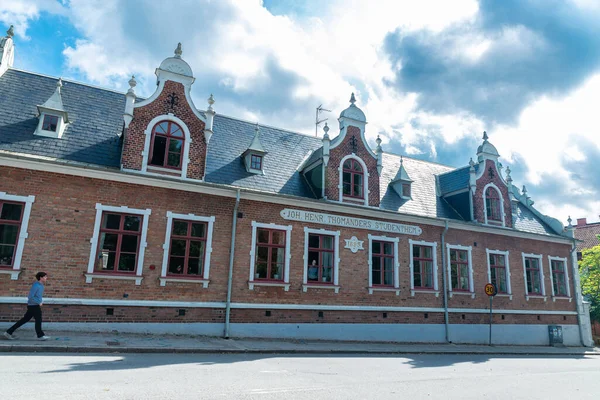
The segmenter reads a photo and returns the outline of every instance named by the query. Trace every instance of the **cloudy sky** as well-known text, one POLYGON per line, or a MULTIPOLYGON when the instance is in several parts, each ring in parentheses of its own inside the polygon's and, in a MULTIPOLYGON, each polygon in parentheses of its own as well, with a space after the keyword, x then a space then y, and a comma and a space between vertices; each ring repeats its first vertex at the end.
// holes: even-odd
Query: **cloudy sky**
POLYGON ((64 77, 125 92, 130 75, 136 75, 138 95, 149 96, 155 88, 154 69, 182 42, 184 59, 192 66, 196 79, 192 89, 195 105, 205 109, 207 96, 214 92, 216 112, 312 135, 315 132, 315 108, 321 104, 333 112, 321 114, 333 127, 353 91, 368 120, 367 137, 372 144, 379 133, 386 151, 458 167, 468 164, 486 130, 501 156, 502 165, 511 167, 514 184, 526 187, 538 210, 566 222, 567 216, 599 221, 600 201, 600 0, 391 0, 305 0, 181 0, 163 1, 141 0, 1 0, 0 5, 0 29, 15 24, 16 68, 64 77))

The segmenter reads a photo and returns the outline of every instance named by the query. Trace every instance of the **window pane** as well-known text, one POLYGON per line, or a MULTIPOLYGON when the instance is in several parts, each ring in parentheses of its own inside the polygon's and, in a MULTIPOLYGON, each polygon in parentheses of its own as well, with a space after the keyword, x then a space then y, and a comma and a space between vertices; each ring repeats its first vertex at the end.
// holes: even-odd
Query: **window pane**
POLYGON ((3 203, 0 215, 0 220, 4 220, 19 221, 21 218, 22 205, 18 204, 3 203))
POLYGON ((358 196, 362 196, 362 175, 354 175, 354 185, 353 189, 354 191, 353 195, 358 196))
POLYGON ((191 237, 195 237, 204 238, 206 233, 206 224, 202 223, 192 223, 191 237))
POLYGON ((205 243, 202 241, 190 241, 190 246, 189 257, 202 257, 204 253, 204 249, 205 243))
POLYGON ((182 236, 187 236, 188 225, 190 225, 186 222, 182 221, 173 221, 173 235, 182 236))
POLYGON ((257 277, 255 276, 255 278, 262 279, 266 279, 267 277, 267 263, 265 262, 258 262, 256 266, 255 274, 256 274, 259 276, 257 277))
POLYGON ((171 136, 180 137, 184 138, 184 134, 182 130, 175 124, 171 123, 171 129, 170 134, 171 136))
POLYGON ((349 183, 344 183, 343 186, 343 195, 351 195, 351 184, 349 183))
POLYGON ((319 236, 315 235, 309 234, 309 247, 312 248, 319 248, 319 236))
POLYGON ((258 243, 269 243, 269 231, 265 229, 257 229, 257 239, 258 243))
POLYGON ((332 268, 323 268, 323 272, 322 281, 325 282, 332 282, 332 268))
POLYGON ((198 258, 190 258, 188 261, 188 269, 187 273, 191 275, 199 275, 201 274, 200 265, 200 259, 198 258))
POLYGON ((393 244, 391 243, 384 243, 384 254, 387 255, 392 255, 394 254, 393 249, 393 244))
POLYGON ((125 252, 136 253, 137 251, 137 241, 138 237, 133 235, 124 235, 122 236, 121 247, 121 251, 125 252))
POLYGON ((121 253, 120 256, 118 269, 119 271, 130 272, 135 270, 135 265, 136 255, 134 254, 125 254, 121 253))
POLYGON ((360 164, 358 162, 354 161, 353 162, 353 170, 358 172, 362 172, 362 168, 360 164))
POLYGON ((170 257, 169 262, 169 273, 174 274, 183 274, 184 262, 185 261, 184 257, 170 257))
POLYGON ((311 265, 319 265, 319 253, 313 251, 308 253, 308 264, 311 265))
POLYGON ((323 252, 322 255, 322 265, 325 267, 329 267, 333 266, 333 253, 327 252, 323 252))
POLYGON ((375 271, 380 271, 381 269, 381 258, 378 256, 374 256, 376 257, 372 257, 372 270, 375 271))
POLYGON ((381 285, 381 272, 382 271, 373 269, 372 272, 372 284, 375 285, 381 285))
POLYGON ((460 251, 459 254, 460 260, 463 262, 467 262, 468 260, 468 255, 467 251, 460 251))
POLYGON ((430 247, 422 247, 423 251, 422 257, 425 258, 431 259, 432 257, 432 248, 430 247))
POLYGON ((393 286, 394 282, 393 281, 393 270, 388 270, 387 268, 384 272, 384 285, 393 286))
MULTIPOLYGON (((315 265, 317 265, 317 261, 314 261, 309 252, 309 260, 312 260, 309 264, 308 270, 307 273, 307 277, 309 281, 316 281, 318 278, 318 274, 319 268, 315 265)), ((318 259, 318 253, 312 253, 317 255, 316 256, 318 259)))
POLYGON ((426 287, 433 287, 433 266, 432 262, 428 261, 423 263, 425 267, 425 271, 423 272, 427 275, 424 278, 424 282, 426 287))
POLYGON ((413 257, 418 258, 422 257, 421 256, 421 247, 419 246, 414 245, 413 248, 413 257))
POLYGON ((123 229, 127 231, 132 231, 139 232, 140 228, 140 223, 141 217, 137 216, 125 216, 124 227, 123 229))
POLYGON ((186 246, 186 242, 185 240, 181 240, 173 239, 171 242, 171 249, 170 254, 173 256, 185 256, 186 246))
POLYGON ((276 244, 283 245, 285 244, 285 232, 281 231, 272 231, 272 244, 276 244))
POLYGON ((352 183, 351 182, 351 176, 352 174, 348 172, 344 172, 343 175, 343 183, 348 184, 352 183))
POLYGON ((322 239, 322 248, 325 249, 333 249, 333 237, 329 236, 323 236, 322 239))
POLYGON ((100 247, 98 247, 102 250, 115 251, 117 250, 117 246, 118 234, 106 233, 102 233, 100 239, 100 247))
POLYGON ((178 167, 180 166, 181 154, 177 153, 171 153, 171 151, 168 155, 168 160, 167 165, 171 167, 178 167))
POLYGON ((183 141, 175 139, 170 139, 169 142, 169 152, 180 154, 183 142, 183 141))
POLYGON ((169 123, 167 122, 162 122, 156 126, 155 131, 157 133, 162 134, 166 134, 167 132, 169 123))
POLYGON ((375 254, 381 254, 381 243, 379 242, 372 242, 372 252, 375 254))
POLYGON ((269 247, 261 247, 257 246, 257 262, 262 262, 266 263, 268 260, 269 247))
POLYGON ((45 130, 55 132, 57 128, 58 121, 58 117, 57 116, 45 115, 44 117, 42 129, 45 130))
POLYGON ((413 278, 415 287, 420 287, 422 286, 421 277, 421 272, 420 274, 421 268, 421 263, 418 259, 413 262, 413 268, 414 274, 413 278))
POLYGON ((105 214, 104 216, 102 228, 107 229, 119 230, 120 228, 120 224, 121 216, 116 214, 105 214))
POLYGON ((458 288, 458 268, 457 264, 453 263, 451 265, 451 287, 454 289, 458 288))
POLYGON ((270 279, 281 280, 283 279, 282 269, 282 265, 281 264, 273 263, 271 267, 271 274, 270 279))
POLYGON ((113 271, 115 268, 116 252, 102 251, 99 256, 99 269, 104 271, 113 271))
POLYGON ((284 262, 284 258, 285 250, 284 248, 271 248, 272 252, 271 262, 278 263, 280 264, 284 262))
POLYGON ((12 265, 15 246, 5 245, 0 245, 0 266, 3 266, 12 265))
POLYGON ((152 155, 150 163, 152 165, 164 166, 166 145, 167 139, 164 137, 159 136, 155 136, 152 155))
POLYGON ((0 244, 4 244, 15 245, 17 242, 17 235, 19 227, 16 225, 0 225, 0 244))
POLYGON ((346 169, 351 169, 351 160, 346 160, 343 165, 343 168, 346 169))

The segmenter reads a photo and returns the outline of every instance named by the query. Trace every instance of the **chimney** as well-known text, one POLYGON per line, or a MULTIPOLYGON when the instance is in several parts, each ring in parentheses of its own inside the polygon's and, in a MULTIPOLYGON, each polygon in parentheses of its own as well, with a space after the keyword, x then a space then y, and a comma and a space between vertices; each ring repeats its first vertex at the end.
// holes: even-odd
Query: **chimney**
POLYGON ((577 225, 575 226, 583 226, 587 225, 587 221, 586 218, 578 218, 577 221, 577 225))

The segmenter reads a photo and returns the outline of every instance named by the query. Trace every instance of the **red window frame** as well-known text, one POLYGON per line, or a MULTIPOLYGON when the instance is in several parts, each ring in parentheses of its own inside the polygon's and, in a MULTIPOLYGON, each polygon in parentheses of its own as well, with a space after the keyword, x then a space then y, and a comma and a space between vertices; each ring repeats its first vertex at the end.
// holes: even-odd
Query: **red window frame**
POLYGON ((501 222, 502 220, 501 207, 500 196, 498 192, 493 187, 488 187, 486 191, 486 209, 487 219, 492 221, 501 222))
POLYGON ((262 170, 262 161, 263 157, 259 155, 252 154, 251 156, 250 167, 252 169, 258 170, 262 170))
POLYGON ((336 238, 335 236, 311 233, 310 232, 308 238, 309 242, 307 247, 309 256, 307 270, 307 282, 312 283, 316 283, 326 285, 333 285, 335 278, 335 242, 336 238), (324 254, 330 254, 331 265, 329 266, 324 265, 324 254), (331 248, 322 247, 326 238, 331 239, 331 248), (310 246, 311 238, 318 238, 318 247, 310 246), (311 253, 318 253, 318 260, 314 260, 314 257, 310 257, 311 253), (325 274, 326 268, 330 270, 329 276, 325 274), (316 279, 312 279, 313 275, 316 271, 316 279), (327 277, 327 281, 323 280, 327 277))
POLYGON ((343 162, 342 180, 343 190, 342 192, 344 197, 348 197, 355 198, 364 199, 364 173, 363 169, 358 160, 354 159, 348 159, 343 162), (359 189, 355 191, 356 180, 360 178, 359 189), (349 166, 346 165, 349 163, 349 166))
POLYGON ((167 270, 167 276, 186 277, 190 277, 195 278, 204 276, 205 261, 208 224, 201 221, 197 221, 177 219, 173 219, 172 223, 170 240, 169 245, 169 254, 167 270), (172 254, 175 248, 174 241, 180 241, 184 242, 184 254, 172 254), (176 233, 176 224, 186 224, 186 233, 182 235, 176 233), (194 236, 194 225, 199 225, 203 227, 203 234, 200 236, 194 236), (191 273, 190 261, 197 261, 198 269, 197 273, 191 273), (201 243, 197 257, 194 250, 192 254, 192 244, 201 243), (183 265, 175 265, 175 261, 183 259, 183 265), (181 268, 180 272, 177 270, 181 268))
POLYGON ((373 287, 394 287, 395 278, 394 273, 395 247, 393 242, 385 241, 372 241, 371 248, 372 258, 371 262, 372 284, 373 287), (386 271, 391 271, 391 278, 389 283, 385 284, 385 275, 386 271), (375 244, 379 244, 379 252, 375 252, 375 244), (391 249, 391 253, 385 253, 386 246, 391 249), (376 268, 376 260, 379 259, 379 268, 376 268), (386 261, 388 261, 390 268, 386 268, 386 261), (378 277, 378 283, 375 283, 375 278, 378 277))
POLYGON ((144 219, 144 215, 112 212, 110 211, 103 211, 101 218, 101 222, 98 237, 98 243, 96 256, 96 260, 99 260, 95 267, 95 272, 99 273, 132 275, 136 273, 137 265, 138 261, 142 227, 144 219), (117 235, 116 246, 114 251, 108 249, 108 256, 114 252, 114 261, 113 268, 104 270, 102 267, 103 251, 100 247, 103 245, 102 236, 103 232, 105 234, 117 235), (136 249, 135 253, 130 251, 122 251, 123 240, 123 236, 136 236, 136 249), (131 255, 135 254, 132 270, 123 270, 119 269, 121 258, 124 255, 131 255), (120 216, 119 229, 104 228, 108 215, 113 216, 120 216), (125 222, 128 217, 138 218, 139 222, 137 231, 125 229, 125 222))
POLYGON ((58 125, 58 116, 50 115, 44 115, 44 118, 42 124, 42 130, 50 131, 52 132, 56 132, 58 125))
POLYGON ((566 274, 566 266, 564 261, 560 260, 551 260, 551 266, 553 282, 554 296, 568 297, 566 274), (560 265, 562 269, 560 269, 556 266, 560 265), (558 278, 562 278, 559 280, 558 278))
POLYGON ((24 212, 25 207, 24 203, 8 201, 4 201, 0 200, 0 229, 4 226, 16 226, 16 236, 14 244, 6 242, 0 242, 0 250, 4 248, 8 248, 12 247, 12 251, 9 259, 11 263, 6 263, 5 257, 1 251, 0 252, 0 268, 13 268, 15 260, 16 253, 16 249, 18 248, 20 238, 20 234, 24 212), (22 207, 19 216, 19 220, 9 219, 2 218, 3 214, 4 207, 6 204, 13 205, 22 207))
POLYGON ((428 289, 432 290, 435 288, 434 277, 434 271, 433 254, 434 250, 432 246, 418 245, 413 245, 413 284, 414 288, 419 289, 428 289), (422 267, 423 263, 431 262, 431 272, 427 273, 426 268, 424 274, 422 267), (423 286, 423 276, 429 277, 432 286, 423 286), (425 252, 423 251, 426 249, 430 249, 431 253, 431 258, 426 257, 422 256, 425 252), (416 276, 419 276, 420 281, 421 285, 416 284, 416 276), (419 248, 418 252, 420 256, 418 257, 415 256, 417 248, 419 248))
POLYGON ((261 228, 257 228, 256 231, 255 256, 255 281, 285 281, 285 262, 286 238, 287 232, 284 230, 261 228), (267 257, 265 261, 259 261, 259 257, 262 252, 261 248, 266 250, 267 254, 267 257), (261 277, 262 273, 257 271, 261 268, 259 264, 266 263, 265 277, 261 277), (278 243, 274 240, 275 234, 279 234, 283 241, 283 243, 278 243), (267 242, 261 241, 261 232, 267 234, 267 242), (277 261, 275 253, 279 253, 283 256, 281 261, 277 261), (275 276, 279 275, 279 279, 275 276), (279 271, 279 274, 275 272, 279 271))
POLYGON ((508 286, 507 284, 508 280, 506 266, 506 258, 504 254, 489 254, 490 271, 491 283, 495 285, 498 293, 504 294, 508 294, 508 286), (500 262, 501 259, 504 262, 500 262), (497 281, 500 279, 500 282, 497 281))
POLYGON ((450 249, 450 255, 451 285, 453 291, 459 291, 470 292, 471 290, 469 276, 469 268, 468 251, 459 249, 450 249), (463 288, 460 282, 466 278, 467 288, 463 288), (463 276, 462 270, 464 267, 466 276, 463 276), (459 256, 464 255, 464 259, 459 256))
POLYGON ((183 151, 185 147, 185 134, 182 128, 177 123, 170 121, 161 121, 154 126, 152 130, 151 143, 149 155, 150 159, 149 159, 148 165, 177 170, 181 170, 183 159, 183 151), (157 137, 161 137, 166 139, 165 147, 165 151, 162 164, 153 162, 154 154, 154 148, 157 137), (169 165, 169 154, 179 154, 179 164, 176 166, 169 165), (178 152, 170 151, 170 145, 172 140, 181 141, 181 147, 178 152), (156 132, 159 128, 164 132, 156 132), (175 134, 180 132, 180 136, 175 134))
POLYGON ((527 281, 526 283, 527 289, 527 294, 538 295, 542 295, 541 269, 541 263, 539 259, 534 257, 525 257, 524 261, 527 281), (534 284, 537 280, 539 287, 539 291, 534 291, 534 284), (536 265, 538 267, 532 267, 532 265, 536 265))

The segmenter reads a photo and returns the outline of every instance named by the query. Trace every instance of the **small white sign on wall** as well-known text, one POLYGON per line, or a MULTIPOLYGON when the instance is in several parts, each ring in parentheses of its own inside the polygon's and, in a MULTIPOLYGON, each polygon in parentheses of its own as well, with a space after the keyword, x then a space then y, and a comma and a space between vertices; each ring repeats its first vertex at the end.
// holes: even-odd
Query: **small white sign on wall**
POLYGON ((345 248, 350 249, 353 253, 357 253, 358 250, 364 250, 363 243, 365 242, 360 240, 355 236, 351 237, 353 238, 348 239, 344 239, 346 243, 345 248))

